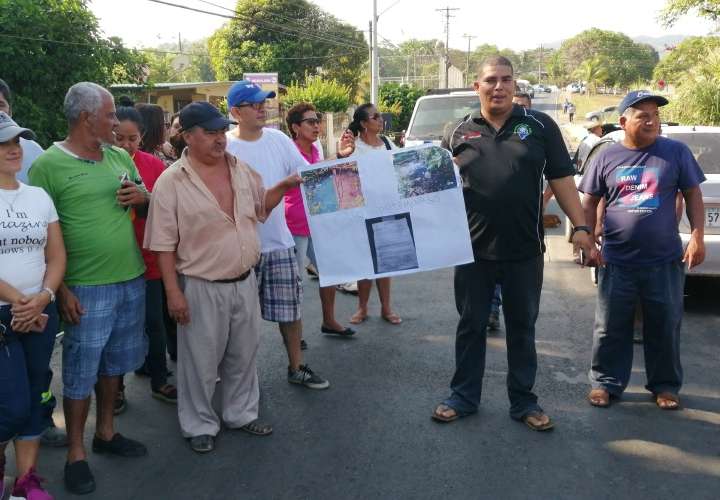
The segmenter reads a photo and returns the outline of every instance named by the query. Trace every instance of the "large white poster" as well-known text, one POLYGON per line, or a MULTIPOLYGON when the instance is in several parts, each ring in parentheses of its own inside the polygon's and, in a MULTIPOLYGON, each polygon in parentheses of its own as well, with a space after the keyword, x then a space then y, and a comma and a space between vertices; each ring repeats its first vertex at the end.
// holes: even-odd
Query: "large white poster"
POLYGON ((411 148, 389 151, 378 151, 355 157, 318 163, 304 167, 300 172, 304 182, 301 187, 322 286, 430 270, 472 262, 473 256, 460 179, 448 151, 430 144, 411 148))

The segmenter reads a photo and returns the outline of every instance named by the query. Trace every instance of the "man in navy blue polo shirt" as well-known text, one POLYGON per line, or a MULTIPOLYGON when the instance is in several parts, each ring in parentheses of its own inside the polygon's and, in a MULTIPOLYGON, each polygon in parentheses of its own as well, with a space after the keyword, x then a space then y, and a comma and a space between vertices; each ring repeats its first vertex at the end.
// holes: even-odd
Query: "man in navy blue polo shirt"
POLYGON ((511 405, 510 416, 536 430, 549 430, 554 426, 538 403, 532 390, 536 376, 535 323, 538 315, 543 273, 544 231, 542 220, 543 177, 547 178, 560 205, 574 225, 573 243, 583 248, 591 265, 600 257, 591 239, 573 179, 574 169, 557 125, 547 114, 512 104, 515 85, 512 64, 507 58, 496 56, 486 59, 481 65, 475 86, 482 108, 461 121, 443 138, 443 145, 452 152, 463 180, 463 191, 475 259, 473 263, 456 267, 455 275, 455 299, 461 318, 457 328, 456 347, 456 370, 451 383, 451 396, 436 408, 432 416, 436 421, 447 422, 476 412, 480 401, 485 363, 486 329, 495 283, 502 285, 508 357, 508 391, 511 405))
POLYGON ((682 370, 679 354, 679 338, 683 308, 685 263, 690 269, 704 261, 704 209, 700 185, 706 178, 686 144, 659 135, 659 107, 669 103, 664 97, 645 91, 632 91, 624 98, 618 109, 625 134, 623 141, 608 146, 591 159, 580 185, 580 190, 587 194, 584 199, 585 215, 590 226, 594 227, 598 203, 604 197, 605 207, 602 257, 606 264, 600 269, 590 377, 592 388, 588 398, 591 405, 601 407, 609 406, 611 396, 619 397, 627 386, 631 373, 633 354, 633 321, 636 303, 640 302, 643 313, 643 330, 647 389, 653 393, 657 405, 663 409, 678 409, 678 395, 682 382, 682 370), (677 226, 676 197, 678 190, 683 195, 692 232, 690 241, 684 253, 677 226))

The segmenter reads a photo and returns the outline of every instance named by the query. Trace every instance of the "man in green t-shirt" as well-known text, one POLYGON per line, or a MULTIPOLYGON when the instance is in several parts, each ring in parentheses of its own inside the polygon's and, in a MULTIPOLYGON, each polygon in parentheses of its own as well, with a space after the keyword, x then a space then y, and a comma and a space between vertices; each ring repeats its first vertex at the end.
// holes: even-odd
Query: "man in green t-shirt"
POLYGON ((63 402, 69 445, 64 475, 67 489, 77 495, 95 490, 95 482, 87 461, 83 438, 93 387, 97 396, 97 422, 92 451, 130 457, 147 455, 145 446, 115 432, 113 425, 113 407, 120 376, 140 366, 144 360, 147 347, 144 332, 145 305, 144 264, 136 242, 132 222, 135 211, 146 212, 149 196, 131 158, 125 151, 112 146, 117 120, 112 96, 107 90, 93 83, 81 82, 71 87, 65 97, 64 110, 69 123, 69 132, 66 140, 54 144, 34 162, 29 175, 31 184, 45 188, 57 208, 68 256, 67 269, 64 281, 58 291, 58 306, 66 325, 63 347, 63 402))

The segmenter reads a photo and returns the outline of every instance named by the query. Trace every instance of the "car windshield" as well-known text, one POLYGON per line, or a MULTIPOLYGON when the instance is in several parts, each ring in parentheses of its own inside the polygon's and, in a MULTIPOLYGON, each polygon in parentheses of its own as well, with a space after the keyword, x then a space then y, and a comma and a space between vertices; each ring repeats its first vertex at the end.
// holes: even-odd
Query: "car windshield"
POLYGON ((416 139, 425 140, 442 139, 447 127, 452 126, 465 116, 480 108, 480 104, 477 95, 467 95, 465 96, 449 96, 438 98, 423 99, 418 104, 411 127, 407 134, 407 139, 416 139))
POLYGON ((679 133, 677 134, 667 134, 670 138, 681 141, 689 147, 705 174, 720 174, 720 134, 714 133, 679 133))

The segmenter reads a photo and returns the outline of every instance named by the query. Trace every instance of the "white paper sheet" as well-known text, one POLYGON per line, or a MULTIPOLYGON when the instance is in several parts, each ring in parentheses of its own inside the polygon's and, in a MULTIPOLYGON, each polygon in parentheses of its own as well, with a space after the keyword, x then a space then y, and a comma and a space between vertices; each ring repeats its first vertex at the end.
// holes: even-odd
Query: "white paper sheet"
POLYGON ((431 145, 389 151, 378 151, 359 156, 309 165, 300 169, 305 183, 301 187, 319 270, 321 286, 430 270, 472 262, 473 256, 460 179, 447 151, 431 145))

